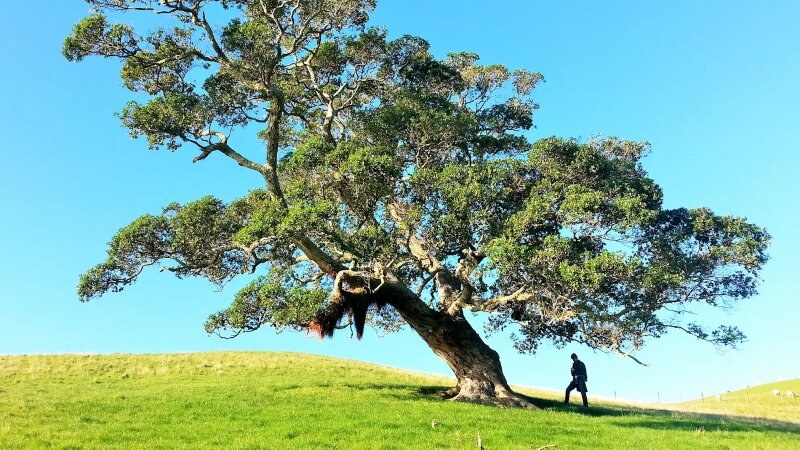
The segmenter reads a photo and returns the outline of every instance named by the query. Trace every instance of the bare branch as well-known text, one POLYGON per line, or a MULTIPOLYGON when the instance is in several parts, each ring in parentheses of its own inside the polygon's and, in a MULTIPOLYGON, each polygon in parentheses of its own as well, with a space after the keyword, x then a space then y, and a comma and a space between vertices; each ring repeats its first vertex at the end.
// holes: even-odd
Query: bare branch
MULTIPOLYGON (((201 23, 212 46, 212 47, 222 62, 228 62, 229 60, 227 56, 222 49, 218 43, 217 39, 209 23, 206 19, 205 12, 202 13, 202 17, 198 16, 198 12, 196 10, 193 14, 195 19, 196 19, 201 23)), ((199 3, 198 8, 199 10, 199 3)))
POLYGON ((643 362, 637 358, 630 354, 626 354, 628 355, 623 355, 631 359, 640 365, 641 365, 645 367, 650 367, 650 365, 646 363, 643 362))
MULTIPOLYGON (((213 152, 218 151, 237 162, 241 166, 250 169, 259 173, 263 176, 265 175, 265 167, 256 163, 237 152, 227 144, 227 137, 221 133, 208 130, 201 133, 200 136, 214 136, 220 139, 220 142, 215 143, 201 147, 201 154, 194 158, 192 162, 195 163, 205 159, 213 152)), ((196 141, 194 144, 199 145, 196 141)))

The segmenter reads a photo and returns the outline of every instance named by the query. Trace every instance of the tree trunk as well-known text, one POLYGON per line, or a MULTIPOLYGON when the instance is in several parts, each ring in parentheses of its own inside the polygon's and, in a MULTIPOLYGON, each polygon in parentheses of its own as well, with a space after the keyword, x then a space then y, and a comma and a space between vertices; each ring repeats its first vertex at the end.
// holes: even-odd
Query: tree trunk
POLYGON ((431 309, 416 295, 400 283, 391 283, 390 305, 394 307, 405 321, 420 335, 436 355, 442 358, 453 371, 457 379, 457 386, 444 393, 453 400, 495 404, 501 406, 515 406, 535 408, 531 403, 511 390, 503 373, 498 353, 489 347, 464 317, 460 314, 453 316, 431 309))

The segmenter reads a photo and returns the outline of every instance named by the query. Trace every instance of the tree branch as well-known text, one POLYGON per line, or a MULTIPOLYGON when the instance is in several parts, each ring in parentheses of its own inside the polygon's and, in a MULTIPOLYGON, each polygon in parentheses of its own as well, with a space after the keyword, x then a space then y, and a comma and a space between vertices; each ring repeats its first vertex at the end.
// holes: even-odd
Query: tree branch
MULTIPOLYGON (((220 46, 212 29, 209 23, 206 19, 205 12, 202 13, 202 18, 200 18, 197 11, 195 11, 194 16, 201 23, 212 46, 212 47, 222 62, 228 62, 229 59, 220 46)), ((199 9, 199 3, 198 5, 198 11, 199 9)))
POLYGON ((453 298, 455 292, 461 288, 461 284, 455 275, 435 257, 426 248, 425 242, 417 236, 415 232, 407 226, 402 217, 401 209, 397 204, 391 203, 386 206, 388 211, 399 227, 408 233, 408 239, 403 243, 408 249, 410 254, 420 265, 423 269, 433 276, 436 282, 437 290, 438 295, 444 309, 451 314, 457 314, 460 308, 451 308, 451 305, 457 300, 453 298))
POLYGON ((281 202, 284 206, 288 206, 280 185, 277 172, 278 158, 278 151, 280 147, 280 127, 283 110, 283 93, 275 92, 270 102, 269 111, 269 116, 267 132, 267 143, 265 172, 263 172, 267 180, 269 190, 273 197, 281 202))
POLYGON ((194 158, 191 162, 195 163, 203 160, 215 151, 219 151, 221 153, 237 162, 241 166, 250 169, 259 173, 263 176, 265 176, 265 167, 256 163, 237 152, 227 144, 227 137, 220 133, 211 131, 203 131, 200 136, 215 136, 219 138, 220 142, 215 143, 205 146, 201 146, 201 154, 194 158))

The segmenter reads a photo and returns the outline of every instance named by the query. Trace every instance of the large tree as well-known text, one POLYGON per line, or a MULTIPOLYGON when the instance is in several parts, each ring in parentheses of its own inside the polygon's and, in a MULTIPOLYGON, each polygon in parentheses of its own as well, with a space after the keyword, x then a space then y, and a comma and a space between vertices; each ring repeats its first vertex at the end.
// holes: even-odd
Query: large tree
POLYGON ((119 114, 132 136, 146 138, 150 148, 195 149, 194 163, 222 156, 263 177, 263 184, 230 204, 209 196, 187 204, 168 204, 159 215, 144 215, 120 230, 110 241, 107 259, 81 276, 77 292, 83 301, 126 288, 146 267, 157 266, 180 277, 199 276, 221 285, 238 275, 252 275, 252 282, 236 294, 230 307, 208 317, 206 331, 234 335, 268 326, 310 330, 324 337, 350 325, 361 338, 366 322, 392 331, 407 323, 452 369, 459 383, 448 394, 459 399, 530 406, 508 387, 498 356, 465 319, 465 313, 487 313, 488 332, 513 326, 512 338, 520 352, 534 352, 544 339, 560 346, 572 342, 627 355, 674 328, 719 345, 734 345, 745 338, 737 328, 724 325, 712 332, 683 319, 695 303, 719 306, 753 295, 769 238, 765 231, 741 218, 717 216, 708 209, 663 209, 661 190, 639 164, 649 145, 612 138, 584 141, 552 137, 530 144, 522 132, 531 128, 535 105, 529 97, 542 75, 497 65, 478 65, 478 55, 458 52, 437 60, 423 39, 407 35, 391 41, 383 29, 366 27, 375 0, 87 0, 93 9, 64 41, 64 55, 73 62, 93 54, 120 59, 123 85, 138 94, 119 114))

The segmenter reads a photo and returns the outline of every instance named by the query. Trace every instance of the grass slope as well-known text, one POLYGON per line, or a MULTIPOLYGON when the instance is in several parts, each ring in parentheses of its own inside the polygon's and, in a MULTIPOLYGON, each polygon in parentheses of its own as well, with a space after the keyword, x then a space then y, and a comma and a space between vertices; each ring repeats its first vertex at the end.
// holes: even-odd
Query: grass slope
POLYGON ((442 377, 430 377, 368 364, 318 356, 283 353, 208 353, 164 355, 112 355, 0 356, 0 448, 192 448, 349 449, 475 449, 479 432, 486 449, 536 449, 550 445, 557 449, 590 448, 731 448, 800 449, 800 427, 783 422, 747 423, 727 419, 619 406, 594 406, 587 411, 559 406, 557 399, 534 393, 539 411, 508 409, 441 401, 428 393, 449 386, 452 381, 442 377))
POLYGON ((791 390, 796 394, 800 394, 800 379, 785 381, 761 385, 742 390, 716 395, 703 399, 682 403, 677 405, 681 410, 765 418, 800 423, 800 400, 785 397, 786 391, 791 390), (778 398, 772 394, 772 390, 780 390, 782 395, 778 398))

